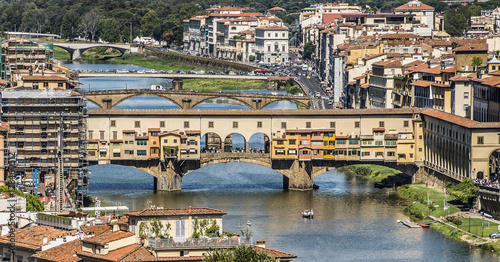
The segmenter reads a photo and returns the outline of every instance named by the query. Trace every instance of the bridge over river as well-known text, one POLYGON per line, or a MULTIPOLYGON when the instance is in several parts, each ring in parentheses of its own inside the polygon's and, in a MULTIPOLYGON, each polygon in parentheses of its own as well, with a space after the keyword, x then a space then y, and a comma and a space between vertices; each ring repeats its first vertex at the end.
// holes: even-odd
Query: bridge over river
POLYGON ((112 109, 120 103, 133 97, 142 96, 154 96, 166 99, 174 103, 181 109, 191 109, 200 104, 208 100, 220 98, 225 98, 234 100, 242 103, 251 109, 256 110, 261 109, 272 103, 280 101, 288 101, 293 102, 307 109, 310 100, 308 96, 288 95, 279 95, 250 93, 228 92, 209 92, 162 90, 140 89, 125 89, 123 90, 112 90, 90 91, 86 93, 86 98, 91 102, 95 104, 102 109, 112 109))

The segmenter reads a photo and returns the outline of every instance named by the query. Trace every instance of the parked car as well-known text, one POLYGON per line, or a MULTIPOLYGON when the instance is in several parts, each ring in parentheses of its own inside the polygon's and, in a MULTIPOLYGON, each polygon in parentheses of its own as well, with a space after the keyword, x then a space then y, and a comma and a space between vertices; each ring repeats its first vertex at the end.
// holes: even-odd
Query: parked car
POLYGON ((500 238, 500 231, 497 231, 493 233, 488 236, 492 239, 495 239, 500 238))

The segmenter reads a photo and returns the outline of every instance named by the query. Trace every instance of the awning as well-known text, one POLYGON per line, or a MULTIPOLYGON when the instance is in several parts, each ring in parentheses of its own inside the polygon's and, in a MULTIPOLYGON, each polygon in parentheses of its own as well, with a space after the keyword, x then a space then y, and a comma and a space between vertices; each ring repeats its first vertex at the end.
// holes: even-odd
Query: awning
POLYGON ((113 153, 119 153, 122 151, 119 149, 113 149, 113 153))
POLYGON ((100 149, 101 154, 102 153, 106 153, 108 151, 105 149, 100 149))

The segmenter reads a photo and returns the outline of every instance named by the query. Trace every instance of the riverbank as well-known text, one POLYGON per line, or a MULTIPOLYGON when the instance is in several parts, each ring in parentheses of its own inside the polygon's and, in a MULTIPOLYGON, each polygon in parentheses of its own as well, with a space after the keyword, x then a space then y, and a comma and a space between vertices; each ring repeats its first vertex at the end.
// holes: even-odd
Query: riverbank
POLYGON ((500 241, 489 239, 489 235, 497 231, 500 223, 492 219, 488 219, 484 217, 479 213, 467 210, 466 208, 459 209, 456 205, 460 206, 460 202, 455 196, 445 193, 444 188, 428 187, 422 183, 406 185, 399 187, 397 191, 400 196, 408 199, 411 203, 404 208, 404 213, 410 215, 413 220, 418 223, 424 222, 430 220, 437 221, 429 226, 444 235, 450 239, 457 241, 462 241, 474 246, 500 253, 500 241))
POLYGON ((183 89, 189 90, 202 91, 217 91, 221 90, 225 91, 230 90, 238 90, 261 89, 265 89, 267 86, 267 82, 260 80, 251 80, 229 79, 183 79, 183 89))
POLYGON ((402 185, 411 183, 411 177, 395 169, 383 166, 370 164, 357 164, 355 165, 346 166, 338 168, 340 171, 348 173, 358 176, 365 177, 373 181, 378 185, 385 187, 401 186, 402 185))

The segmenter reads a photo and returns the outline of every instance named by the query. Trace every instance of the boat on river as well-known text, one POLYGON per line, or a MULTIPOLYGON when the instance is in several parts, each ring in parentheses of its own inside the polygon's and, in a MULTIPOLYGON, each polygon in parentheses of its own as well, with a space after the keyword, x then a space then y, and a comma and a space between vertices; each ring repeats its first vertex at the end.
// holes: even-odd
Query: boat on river
POLYGON ((302 216, 305 218, 313 218, 314 214, 313 210, 311 209, 307 209, 302 212, 302 216))

